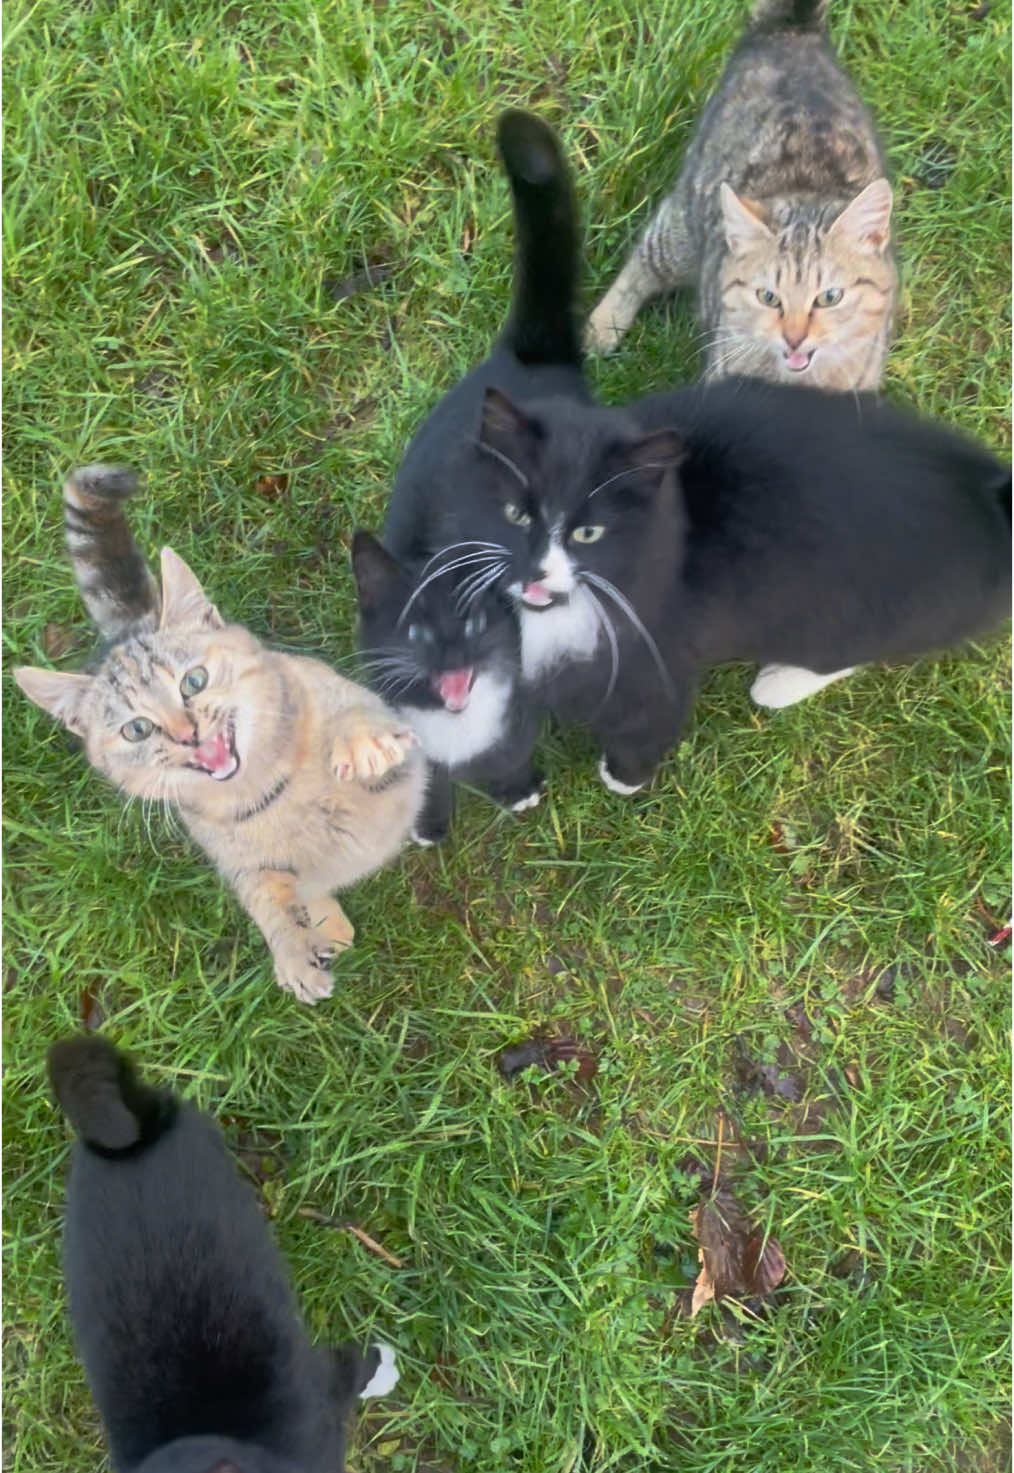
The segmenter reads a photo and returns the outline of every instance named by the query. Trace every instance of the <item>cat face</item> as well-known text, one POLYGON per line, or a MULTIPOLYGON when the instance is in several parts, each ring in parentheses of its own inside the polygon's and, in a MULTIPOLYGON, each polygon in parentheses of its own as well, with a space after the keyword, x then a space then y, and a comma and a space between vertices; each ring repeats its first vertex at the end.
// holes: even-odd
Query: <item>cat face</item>
POLYGON ((770 223, 761 219, 758 207, 738 197, 726 183, 719 187, 727 250, 720 273, 721 325, 708 360, 728 373, 763 371, 764 376, 826 388, 848 389, 860 382, 874 346, 878 352, 889 325, 896 275, 888 252, 892 193, 885 178, 869 184, 836 218, 791 204, 775 207, 770 223))
POLYGON ((241 781, 253 749, 265 698, 262 647, 244 628, 226 625, 185 563, 167 548, 162 553, 162 612, 157 627, 144 627, 113 646, 94 674, 70 674, 30 668, 17 669, 14 676, 28 697, 83 738, 88 760, 126 794, 161 800, 180 800, 209 782, 241 781))
POLYGON ((661 555, 670 577, 678 555, 682 510, 675 472, 683 451, 678 435, 669 429, 646 435, 631 427, 622 415, 562 401, 520 409, 495 388, 486 390, 479 434, 475 523, 479 535, 501 538, 510 556, 502 581, 526 612, 550 611, 594 589, 612 601, 618 589, 648 591, 661 555))
POLYGON ((375 690, 393 703, 458 713, 466 711, 476 682, 484 673, 513 678, 518 662, 518 631, 512 611, 492 586, 504 564, 504 548, 462 542, 432 560, 416 575, 401 566, 371 534, 360 529, 354 536, 352 558, 359 599, 361 642, 375 690))

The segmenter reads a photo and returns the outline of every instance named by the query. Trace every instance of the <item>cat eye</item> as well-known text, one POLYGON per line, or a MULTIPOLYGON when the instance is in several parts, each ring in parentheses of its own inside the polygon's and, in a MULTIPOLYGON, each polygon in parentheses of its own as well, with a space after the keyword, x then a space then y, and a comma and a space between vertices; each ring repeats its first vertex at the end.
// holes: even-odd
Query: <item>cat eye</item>
POLYGON ((487 618, 485 612, 480 610, 478 613, 469 617, 466 621, 464 627, 464 633, 466 638, 474 638, 480 635, 485 631, 487 624, 487 618))
POLYGON ((413 623, 408 626, 407 637, 411 643, 431 642, 433 638, 432 631, 425 625, 418 623, 413 623))
POLYGON ((763 305, 770 308, 777 308, 782 305, 780 297, 774 292, 767 288, 759 288, 756 292, 757 299, 763 305))
POLYGON ((508 502, 503 505, 503 514, 508 522, 522 528, 528 528, 532 523, 532 517, 514 502, 508 502))
POLYGON ((586 545, 597 542, 605 534, 606 528, 602 525, 588 525, 575 528, 570 534, 570 539, 577 543, 586 545))
POLYGON ((180 683, 180 689, 184 698, 198 694, 208 685, 208 673, 205 667, 198 666, 193 668, 185 674, 180 683))
POLYGON ((832 287, 820 292, 814 299, 814 307, 819 308, 833 307, 841 301, 844 294, 842 288, 836 287, 832 287))
POLYGON ((137 717, 124 724, 121 728, 121 735, 129 742, 136 743, 144 740, 154 731, 154 722, 148 718, 142 717, 137 717))

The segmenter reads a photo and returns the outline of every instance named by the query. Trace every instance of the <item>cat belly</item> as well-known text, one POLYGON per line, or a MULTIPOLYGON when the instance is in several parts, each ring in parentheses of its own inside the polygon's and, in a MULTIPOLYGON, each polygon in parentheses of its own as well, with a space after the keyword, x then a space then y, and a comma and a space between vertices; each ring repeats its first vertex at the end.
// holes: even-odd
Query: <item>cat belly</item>
POLYGON ((522 668, 525 681, 537 680, 562 663, 589 660, 595 655, 601 636, 601 620, 594 604, 584 589, 578 589, 566 603, 538 612, 521 609, 522 668))
POLYGON ((407 706, 401 708, 401 713, 416 732, 423 750, 431 760, 453 769, 474 761, 503 741, 508 729, 512 682, 481 673, 475 681, 466 709, 458 713, 407 706))

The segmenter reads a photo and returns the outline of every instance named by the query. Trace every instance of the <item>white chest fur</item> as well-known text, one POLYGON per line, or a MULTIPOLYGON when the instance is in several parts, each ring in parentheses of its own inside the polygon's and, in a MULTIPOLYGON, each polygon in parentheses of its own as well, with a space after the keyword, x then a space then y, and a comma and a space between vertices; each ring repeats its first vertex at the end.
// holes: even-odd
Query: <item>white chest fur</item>
POLYGON ((577 586, 567 602, 541 611, 523 609, 521 613, 522 667, 525 680, 532 680, 547 672, 554 666, 563 662, 590 659, 595 653, 601 633, 599 616, 592 600, 585 589, 577 586))
POLYGON ((512 682, 483 673, 476 678, 466 709, 460 712, 403 707, 401 711, 416 732, 423 750, 430 759, 453 768, 465 764, 497 744, 505 732, 512 682))

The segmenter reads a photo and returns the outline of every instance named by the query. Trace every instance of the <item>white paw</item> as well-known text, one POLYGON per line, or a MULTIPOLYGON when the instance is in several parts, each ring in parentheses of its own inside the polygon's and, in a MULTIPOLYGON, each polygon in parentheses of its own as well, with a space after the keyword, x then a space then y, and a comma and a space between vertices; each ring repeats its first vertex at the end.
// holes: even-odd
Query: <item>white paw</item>
POLYGON ((604 302, 590 314, 585 333, 585 347, 590 353, 608 354, 616 349, 624 336, 625 329, 615 322, 611 309, 603 312, 604 302))
POLYGON ((322 937, 309 941, 302 947, 290 946, 283 955, 274 957, 276 980, 282 989, 292 993, 299 1001, 312 1005, 318 1001, 331 995, 333 988, 333 980, 329 967, 337 948, 322 937))
POLYGON ((539 804, 542 798, 544 789, 538 788, 524 797, 509 805, 509 811, 516 813, 521 813, 534 808, 539 804))
POLYGON ((397 1383, 399 1378, 394 1350, 385 1344, 378 1342, 376 1347, 380 1354, 380 1363, 369 1383, 360 1393, 360 1399, 384 1396, 392 1390, 397 1383))
POLYGON ((410 836, 413 842, 418 846, 422 848, 434 847, 436 841, 426 837, 416 829, 410 830, 410 836))
POLYGON ((629 796, 636 793, 646 786, 644 782, 634 785, 625 784, 618 780, 609 772, 605 755, 599 759, 598 772, 600 779, 607 789, 618 795, 629 796))
POLYGON ((828 685, 853 673, 855 667, 850 667, 825 675, 821 675, 801 667, 773 664, 762 667, 749 690, 755 704, 768 709, 781 709, 796 703, 821 690, 828 685))

